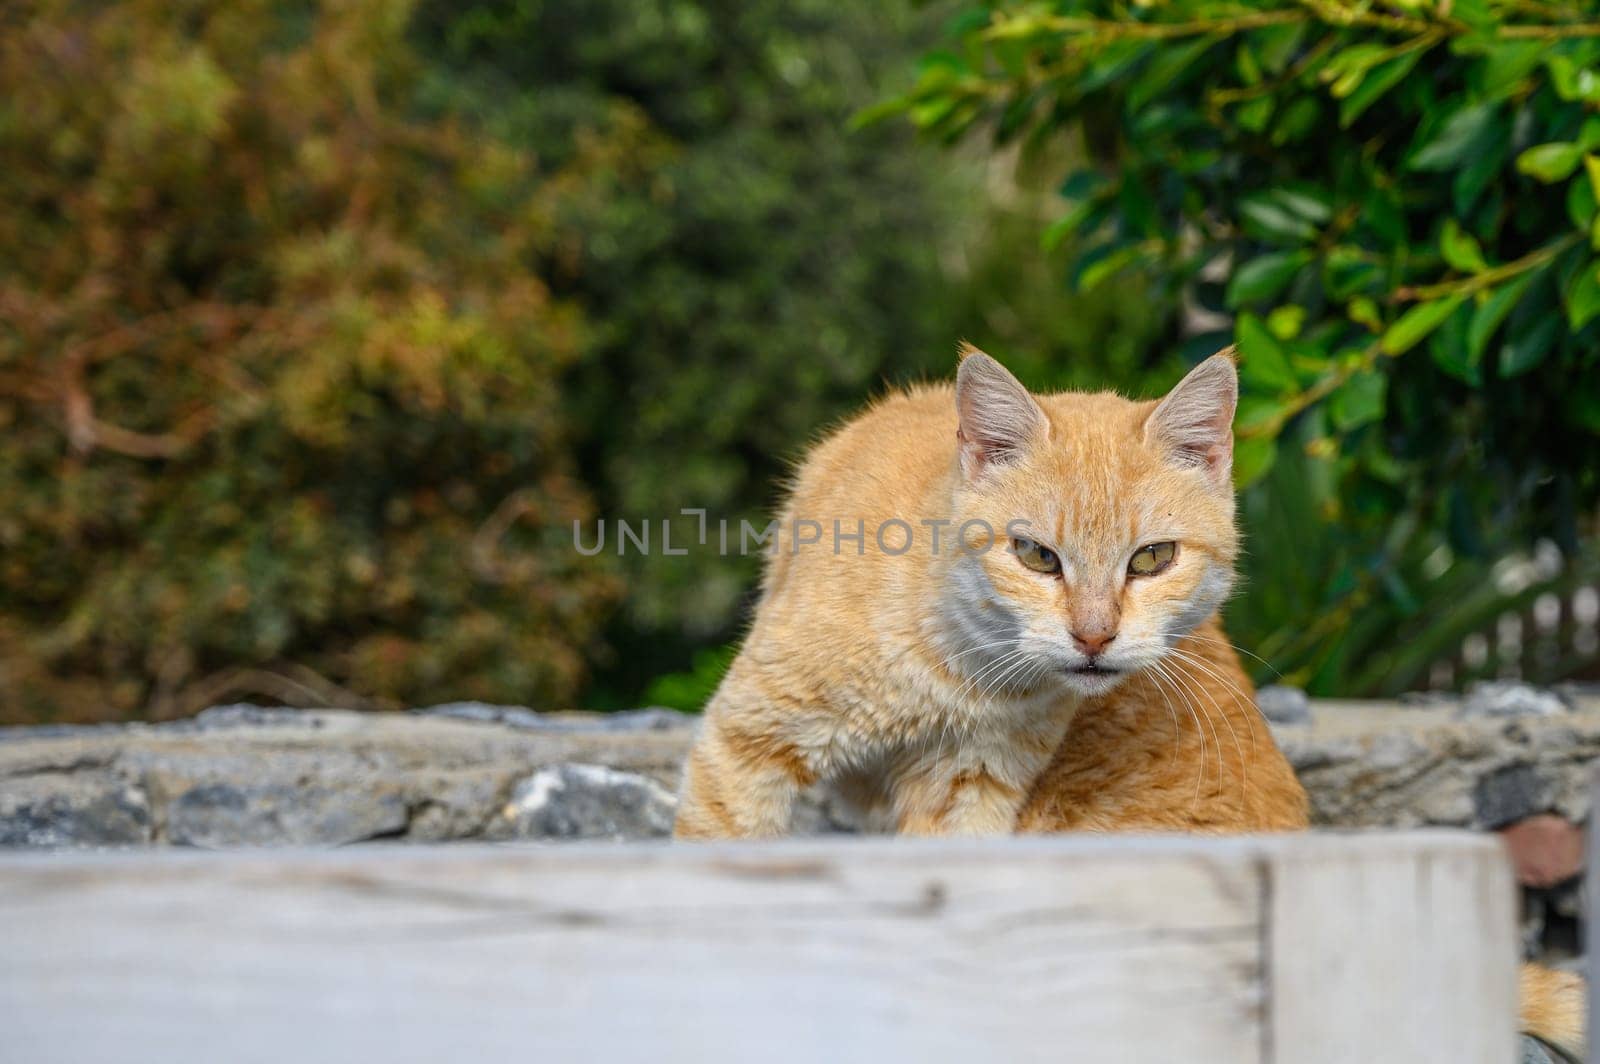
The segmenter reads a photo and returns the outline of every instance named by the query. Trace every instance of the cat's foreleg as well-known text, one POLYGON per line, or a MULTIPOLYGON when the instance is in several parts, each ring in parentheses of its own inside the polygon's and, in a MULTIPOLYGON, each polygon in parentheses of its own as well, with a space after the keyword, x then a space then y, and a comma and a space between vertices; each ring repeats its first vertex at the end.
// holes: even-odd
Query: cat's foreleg
POLYGON ((794 806, 801 791, 817 780, 817 770, 798 747, 782 738, 785 730, 775 719, 777 706, 736 682, 724 684, 707 708, 706 721, 686 762, 674 832, 678 838, 755 838, 783 836, 791 831, 794 806))

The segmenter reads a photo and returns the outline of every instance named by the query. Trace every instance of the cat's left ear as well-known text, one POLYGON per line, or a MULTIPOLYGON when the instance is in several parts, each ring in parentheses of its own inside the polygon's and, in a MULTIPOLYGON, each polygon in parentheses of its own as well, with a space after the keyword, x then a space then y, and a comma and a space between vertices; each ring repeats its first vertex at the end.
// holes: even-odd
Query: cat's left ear
POLYGON ((1199 364, 1159 403, 1147 420, 1144 430, 1146 441, 1163 448, 1179 463, 1204 469, 1220 483, 1227 483, 1231 475, 1233 448, 1232 424, 1238 397, 1237 373, 1234 362, 1234 348, 1230 347, 1199 364))
POLYGON ((968 344, 963 344, 960 351, 961 362, 957 372, 956 393, 959 423, 958 430, 960 465, 967 478, 972 479, 987 469, 1017 461, 1029 446, 1049 435, 1048 421, 1037 402, 1022 384, 996 360, 968 344))

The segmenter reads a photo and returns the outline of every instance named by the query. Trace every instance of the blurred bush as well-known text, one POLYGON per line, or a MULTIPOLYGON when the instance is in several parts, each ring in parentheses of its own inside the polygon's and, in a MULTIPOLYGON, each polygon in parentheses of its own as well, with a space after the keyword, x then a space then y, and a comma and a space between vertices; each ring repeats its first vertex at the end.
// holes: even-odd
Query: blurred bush
POLYGON ((531 266, 551 260, 575 191, 614 147, 599 128, 565 161, 538 169, 526 151, 466 135, 458 122, 419 112, 406 4, 372 0, 311 4, 137 0, 104 6, 45 0, 0 11, 0 499, 0 720, 175 715, 236 696, 291 702, 394 705, 457 697, 552 703, 574 696, 599 618, 618 587, 570 549, 570 520, 591 515, 589 497, 573 478, 556 380, 584 343, 578 318, 531 266))
POLYGON ((949 47, 928 53, 915 88, 865 117, 904 111, 926 132, 951 142, 980 127, 1003 145, 1076 141, 1089 161, 1062 182, 1063 205, 1041 238, 1071 250, 1070 277, 1079 291, 1138 290, 1156 314, 1183 326, 1191 358, 1236 341, 1243 383, 1236 471, 1245 495, 1249 585, 1229 614, 1235 639, 1264 649, 1289 678, 1323 692, 1353 694, 1415 687, 1464 634, 1536 594, 1595 578, 1595 507, 1600 498, 1600 125, 1600 28, 1581 7, 1468 0, 1393 3, 1188 0, 1139 7, 1094 0, 1039 4, 998 0, 971 7, 953 22, 949 47), (1489 579, 1496 562, 1537 549, 1564 560, 1513 592, 1489 579))
MULTIPOLYGON (((958 336, 939 255, 958 245, 959 194, 976 192, 967 167, 952 167, 899 128, 852 134, 847 119, 881 93, 888 75, 901 73, 927 35, 906 4, 852 5, 826 0, 477 0, 469 3, 437 1, 422 9, 415 38, 440 63, 429 85, 441 105, 476 118, 493 135, 532 153, 547 172, 582 163, 588 176, 553 219, 560 236, 541 252, 540 270, 558 294, 582 308, 593 327, 582 358, 566 367, 562 393, 585 477, 608 519, 649 520, 675 519, 675 542, 691 542, 698 526, 681 508, 705 508, 711 518, 766 520, 789 464, 817 432, 890 382, 949 370, 958 336)), ((755 579, 758 558, 722 558, 712 549, 665 557, 625 556, 628 598, 608 635, 614 651, 590 702, 627 704, 656 673, 687 664, 696 646, 731 638, 755 579)))

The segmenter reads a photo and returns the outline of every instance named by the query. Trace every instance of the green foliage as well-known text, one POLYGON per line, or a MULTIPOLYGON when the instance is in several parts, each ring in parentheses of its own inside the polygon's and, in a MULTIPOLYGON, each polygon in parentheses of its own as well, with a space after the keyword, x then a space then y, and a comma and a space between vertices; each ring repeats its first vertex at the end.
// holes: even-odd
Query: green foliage
POLYGON ((1066 131, 1081 138, 1090 162, 1061 186, 1067 207, 1045 236, 1075 251, 1070 274, 1080 287, 1134 275, 1159 314, 1178 316, 1182 303, 1232 319, 1232 331, 1197 338, 1200 344, 1237 343, 1244 391, 1238 424, 1240 485, 1261 484, 1246 500, 1251 586, 1231 617, 1240 642, 1276 646, 1289 677, 1344 694, 1416 683, 1418 666, 1366 669, 1397 643, 1422 641, 1471 580, 1482 583, 1488 560, 1548 537, 1572 555, 1589 551, 1600 484, 1600 141, 1600 28, 1578 7, 1506 0, 1416 0, 1380 6, 1336 0, 1183 0, 1131 7, 1106 0, 1059 0, 1051 5, 994 0, 955 19, 952 47, 929 55, 914 90, 894 104, 928 133, 952 142, 981 124, 998 139, 1043 143, 1066 131), (1294 521, 1272 520, 1274 493, 1299 500, 1294 521), (1312 638, 1281 638, 1316 618, 1342 618, 1312 638))
MULTIPOLYGON (((1117 307, 1064 305, 1053 278, 1018 284, 1027 258, 986 229, 990 221, 1011 241, 1036 242, 1030 227, 989 209, 981 172, 919 143, 912 131, 886 126, 852 132, 847 119, 883 91, 881 80, 907 69, 924 33, 907 4, 849 5, 827 0, 625 0, 441 3, 423 8, 414 35, 440 65, 429 80, 431 97, 556 168, 593 153, 592 140, 627 148, 607 154, 553 219, 560 233, 541 261, 541 273, 594 324, 583 354, 564 374, 563 397, 585 477, 608 518, 676 519, 674 542, 692 541, 697 522, 680 508, 705 508, 713 519, 765 521, 790 464, 818 432, 888 385, 949 373, 962 336, 1089 378, 1093 363, 1060 358, 1060 348, 1094 350, 1111 330, 1117 307)), ((733 638, 759 562, 697 549, 684 557, 627 555, 627 606, 608 633, 615 652, 591 704, 629 704, 653 675, 685 667, 697 647, 733 638)))
MULTIPOLYGON (((526 152, 463 136, 456 123, 418 116, 406 5, 382 0, 299 5, 141 0, 105 6, 49 0, 0 16, 0 491, 0 718, 174 715, 234 696, 321 703, 406 704, 465 697, 551 704, 573 697, 584 674, 583 655, 616 584, 570 551, 570 520, 590 513, 586 495, 569 475, 556 380, 581 345, 577 317, 528 267, 548 255, 570 186, 587 178, 585 157, 539 176, 526 152)), ((603 156, 608 142, 596 133, 587 150, 603 156)))

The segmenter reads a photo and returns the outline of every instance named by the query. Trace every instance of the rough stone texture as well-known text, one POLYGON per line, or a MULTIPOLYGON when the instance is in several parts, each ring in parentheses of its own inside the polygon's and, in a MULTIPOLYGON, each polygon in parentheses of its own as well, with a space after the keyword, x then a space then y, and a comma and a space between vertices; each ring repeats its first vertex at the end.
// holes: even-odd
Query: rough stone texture
POLYGON ((576 762, 632 774, 670 794, 693 733, 694 719, 659 709, 605 718, 590 714, 535 714, 527 710, 473 704, 396 715, 218 706, 186 721, 149 725, 0 729, 0 846, 109 846, 153 843, 213 847, 295 844, 340 844, 378 838, 445 840, 488 836, 519 782, 548 767, 576 762))
POLYGON ((1514 717, 1559 715, 1570 711, 1572 707, 1559 692, 1514 681, 1494 681, 1475 684, 1460 705, 1460 715, 1464 717, 1514 717))
MULTIPOLYGON (((152 725, 0 729, 0 845, 97 846, 154 843, 212 846, 350 842, 373 838, 570 837, 659 835, 664 800, 676 790, 679 764, 694 736, 695 718, 659 709, 609 716, 578 713, 540 714, 518 707, 455 704, 400 715, 222 706, 185 721, 152 725), (566 807, 526 808, 534 779, 557 779, 566 807), (618 802, 616 829, 598 829, 600 813, 570 804, 618 802), (591 766, 620 773, 601 786, 595 773, 535 774, 562 766, 591 766)), ((1422 703, 1312 702, 1305 723, 1273 723, 1272 730, 1311 794, 1314 819, 1319 825, 1345 827, 1455 826, 1494 830, 1543 812, 1580 822, 1588 812, 1588 763, 1600 756, 1600 697, 1572 695, 1570 711, 1534 716, 1462 715, 1459 701, 1434 698, 1422 703)), ((813 804, 801 817, 807 831, 848 828, 848 817, 831 805, 813 804)))
POLYGON ((1431 698, 1422 703, 1314 702, 1309 724, 1273 726, 1274 734, 1311 795, 1314 822, 1321 825, 1348 827, 1413 827, 1429 825, 1493 829, 1538 813, 1555 813, 1577 823, 1588 814, 1589 764, 1600 757, 1600 697, 1572 695, 1572 710, 1553 715, 1518 717, 1462 716, 1458 700, 1431 698))
POLYGON ((263 786, 205 782, 181 792, 167 807, 166 828, 167 839, 174 844, 210 848, 243 845, 339 844, 403 834, 409 823, 408 809, 401 795, 392 791, 269 784, 263 786))
POLYGON ((1259 689, 1257 693, 1257 704, 1263 716, 1270 722, 1280 724, 1296 724, 1309 723, 1311 719, 1311 703, 1304 691, 1299 688, 1279 685, 1269 685, 1259 689))
POLYGON ((153 836, 150 806, 141 788, 111 779, 78 779, 71 776, 40 776, 0 779, 0 846, 12 847, 121 846, 151 843, 153 836))
POLYGON ((677 803, 675 794, 645 775, 589 764, 564 764, 541 769, 516 784, 510 798, 486 832, 491 837, 627 840, 665 837, 671 834, 677 803))

